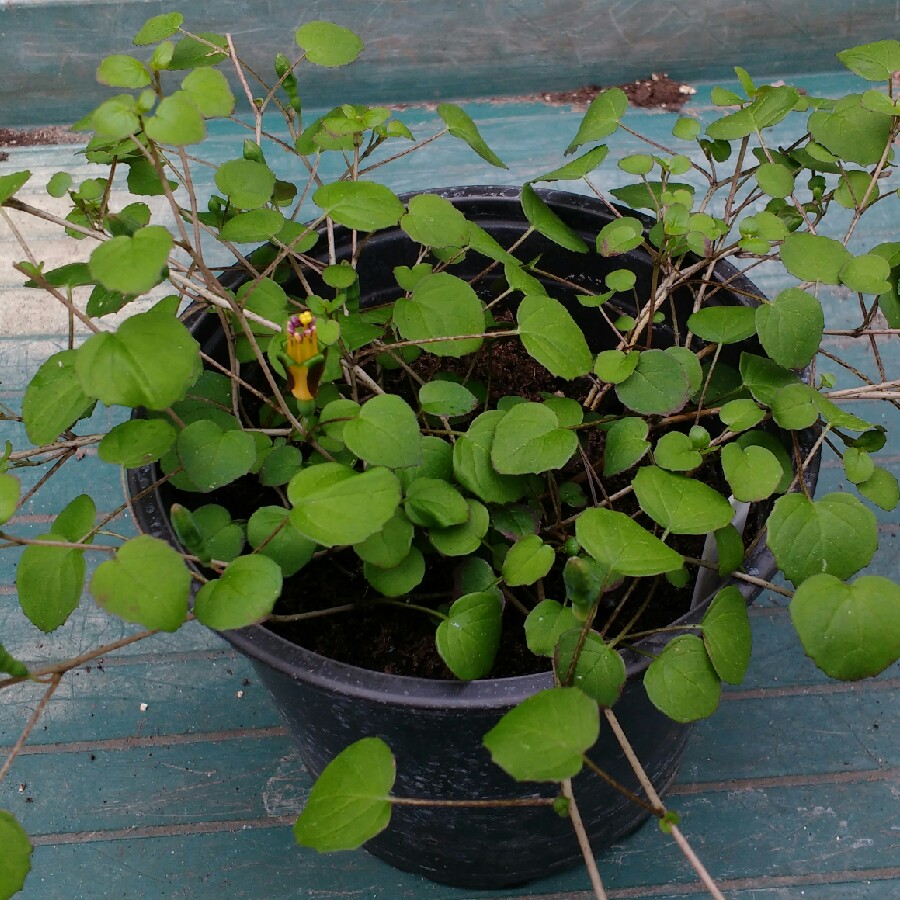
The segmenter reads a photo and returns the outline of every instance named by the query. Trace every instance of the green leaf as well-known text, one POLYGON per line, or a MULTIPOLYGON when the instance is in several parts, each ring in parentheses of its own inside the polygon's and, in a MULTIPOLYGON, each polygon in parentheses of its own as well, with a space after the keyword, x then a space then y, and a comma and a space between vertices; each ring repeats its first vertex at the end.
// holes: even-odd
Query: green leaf
POLYGON ((137 115, 135 99, 130 95, 119 95, 103 102, 91 113, 89 117, 73 126, 73 130, 80 130, 93 129, 98 137, 110 140, 119 140, 140 131, 141 123, 137 115))
POLYGON ((503 563, 502 575, 508 586, 531 585, 549 573, 555 561, 555 553, 552 547, 544 542, 537 534, 528 534, 517 541, 507 553, 503 563))
POLYGON ((839 273, 851 255, 838 240, 819 235, 815 235, 803 232, 795 232, 785 237, 781 249, 781 260, 788 272, 803 281, 836 284, 840 283, 839 273))
POLYGON ((743 502, 751 502, 765 499, 772 495, 780 484, 782 476, 782 464, 769 450, 759 446, 749 446, 743 449, 735 443, 729 443, 722 448, 721 459, 724 473, 735 498, 743 502))
POLYGON ((745 599, 737 587, 729 586, 718 592, 702 621, 702 636, 709 658, 719 677, 728 684, 740 684, 745 676, 750 660, 752 644, 751 627, 745 599))
POLYGON ((173 70, 190 69, 216 65, 228 57, 227 40, 223 35, 207 32, 199 32, 196 37, 184 37, 176 43, 168 68, 173 70), (219 50, 213 49, 210 44, 223 49, 219 50))
POLYGON ((761 190, 770 197, 783 198, 789 196, 794 190, 794 176, 790 169, 777 163, 764 163, 756 170, 756 180, 761 190))
POLYGON ((639 360, 639 353, 635 351, 626 352, 616 349, 598 352, 594 365, 594 372, 601 380, 615 384, 620 383, 630 377, 636 367, 639 360))
POLYGON ((393 319, 402 337, 407 340, 424 341, 423 348, 434 355, 458 357, 474 352, 482 346, 482 337, 459 337, 467 335, 481 335, 485 330, 485 316, 481 301, 468 283, 448 273, 438 273, 423 277, 416 285, 410 298, 399 298, 394 305, 393 319))
POLYGON ((691 116, 683 116, 678 118, 672 130, 673 137, 683 140, 692 141, 698 136, 701 130, 701 123, 696 119, 691 116))
POLYGON ((764 349, 774 361, 788 369, 803 369, 811 363, 818 352, 825 324, 825 316, 822 310, 822 304, 811 294, 796 288, 789 288, 780 293, 771 303, 765 303, 756 309, 756 330, 764 349))
POLYGON ((891 136, 892 117, 881 112, 867 109, 860 94, 850 94, 838 100, 831 111, 818 111, 811 114, 808 121, 808 127, 813 139, 842 160, 865 166, 878 164, 891 136))
POLYGON ((708 655, 702 640, 694 635, 682 635, 673 639, 647 669, 644 679, 644 687, 651 702, 663 713, 678 722, 686 723, 707 717, 717 708, 721 691, 721 683, 708 655))
POLYGON ((609 149, 606 145, 596 147, 569 163, 531 180, 533 182, 576 181, 595 170, 607 157, 609 149))
POLYGON ((890 511, 894 510, 900 502, 900 485, 897 478, 892 473, 881 467, 876 466, 871 476, 865 481, 856 485, 859 492, 881 508, 890 511))
POLYGON ((575 776, 581 770, 583 754, 596 742, 599 734, 599 715, 597 704, 578 688, 560 687, 539 692, 510 710, 484 738, 484 744, 497 764, 518 781, 558 781, 575 776))
POLYGON ((228 220, 220 229, 220 236, 222 240, 237 243, 248 243, 266 240, 279 233, 285 222, 283 215, 277 211, 265 208, 252 210, 237 215, 228 220))
POLYGON ((653 456, 655 464, 661 468, 670 471, 690 471, 700 466, 704 458, 695 448, 689 436, 681 432, 672 432, 664 434, 655 446, 653 456))
POLYGON ((355 552, 365 562, 378 567, 389 569, 399 565, 409 554, 414 534, 414 527, 402 512, 398 511, 385 525, 382 529, 363 541, 354 545, 355 552))
POLYGON ((162 100, 157 107, 154 115, 145 121, 144 129, 148 137, 160 143, 181 146, 202 142, 206 135, 206 127, 201 112, 185 92, 177 92, 162 100))
POLYGON ((372 465, 396 468, 418 465, 422 459, 421 436, 415 414, 406 401, 393 394, 378 394, 363 404, 356 416, 345 423, 343 430, 343 441, 353 453, 372 465))
POLYGON ((589 373, 593 366, 593 358, 582 331, 563 305, 556 300, 541 294, 525 296, 519 305, 516 315, 521 341, 527 352, 553 375, 570 380, 589 373))
POLYGON ((612 88, 604 91, 597 95, 586 110, 575 136, 565 151, 567 155, 575 151, 579 146, 601 140, 617 130, 619 123, 627 108, 628 103, 627 96, 620 88, 612 88))
POLYGON ((874 514, 852 495, 835 493, 814 501, 801 494, 788 494, 777 500, 767 522, 767 543, 784 575, 797 586, 813 575, 824 573, 847 579, 868 564, 874 555, 878 541, 877 523, 874 514))
POLYGON ((408 211, 400 220, 400 227, 414 241, 427 247, 438 248, 461 248, 467 246, 469 242, 470 226, 463 213, 456 209, 451 202, 444 198, 433 194, 421 194, 411 198, 408 204, 408 211))
POLYGON ((684 192, 689 195, 693 195, 694 189, 691 185, 684 183, 670 182, 666 185, 658 181, 645 181, 639 184, 627 185, 621 188, 610 189, 610 193, 622 202, 635 209, 647 209, 658 212, 663 202, 663 195, 664 191, 669 194, 684 192))
POLYGON ((636 369, 630 377, 616 386, 616 393, 620 401, 629 409, 642 414, 667 414, 679 411, 686 403, 690 394, 690 385, 688 373, 675 357, 661 350, 642 351, 636 369))
POLYGON ((744 137, 771 126, 782 120, 796 104, 799 98, 798 90, 788 86, 771 87, 765 86, 757 91, 757 97, 749 105, 738 111, 714 121, 706 128, 707 135, 714 140, 723 140, 730 141, 744 137))
POLYGON ((55 518, 52 528, 53 533, 60 536, 64 540, 76 543, 82 541, 93 528, 95 523, 97 510, 94 501, 89 494, 80 494, 67 504, 61 512, 55 518))
POLYGON ((740 342, 753 335, 756 330, 755 320, 756 312, 753 308, 738 306, 721 306, 719 307, 706 307, 691 315, 687 322, 688 328, 700 338, 711 343, 728 344, 740 342))
POLYGON ((239 556, 244 546, 244 528, 240 524, 233 522, 230 513, 223 507, 216 504, 207 504, 193 511, 193 519, 201 534, 204 548, 210 558, 228 563, 239 556))
POLYGON ((525 632, 528 649, 537 656, 553 657, 560 636, 571 629, 580 628, 580 624, 571 609, 552 599, 545 599, 530 611, 525 622, 525 632))
POLYGON ((396 597, 406 595, 422 582, 426 572, 426 563, 421 551, 416 547, 411 547, 405 557, 395 566, 388 568, 378 566, 365 562, 363 569, 365 578, 378 592, 387 597, 396 597))
POLYGON ((71 187, 73 183, 73 178, 71 174, 67 172, 60 171, 55 173, 48 181, 47 186, 47 191, 50 196, 57 198, 64 197, 71 187))
POLYGON ((723 578, 735 571, 742 565, 745 553, 741 534, 732 523, 715 531, 714 536, 718 558, 718 573, 723 578))
POLYGON ((758 402, 767 406, 771 405, 777 393, 786 386, 802 384, 796 373, 786 369, 766 358, 743 352, 740 359, 740 374, 744 385, 758 402))
POLYGON ((491 410, 475 417, 467 433, 459 437, 453 447, 453 473, 459 484, 486 502, 501 504, 516 502, 525 491, 523 480, 515 476, 498 474, 494 469, 491 462, 492 447, 496 429, 500 421, 506 414, 499 410, 491 410))
MULTIPOLYGON (((46 634, 63 625, 78 605, 84 583, 86 569, 83 551, 62 547, 46 546, 36 543, 25 547, 16 568, 16 584, 21 608, 28 619, 46 634)), ((67 541, 64 535, 50 533, 37 540, 67 541)))
POLYGON ((22 890, 27 876, 31 869, 31 858, 32 848, 26 832, 13 815, 5 810, 0 810, 0 845, 4 848, 3 859, 0 863, 0 897, 9 898, 22 890))
POLYGON ((263 506, 254 511, 247 523, 247 537, 250 544, 258 553, 274 561, 280 567, 283 577, 287 578, 299 572, 312 558, 318 544, 300 534, 291 523, 289 511, 283 507, 263 506))
POLYGON ((602 227, 596 238, 596 248, 598 253, 605 257, 617 256, 636 248, 642 244, 644 239, 644 224, 638 219, 631 217, 624 216, 615 219, 602 227))
POLYGON ((209 491, 223 486, 250 472, 257 459, 256 443, 252 434, 238 429, 225 429, 213 421, 201 420, 190 424, 179 433, 177 440, 178 456, 188 477, 200 490, 209 491))
POLYGON ((777 391, 771 402, 772 415, 776 423, 783 428, 790 430, 799 430, 810 427, 817 421, 819 416, 818 395, 816 391, 807 384, 790 384, 777 391))
POLYGON ((319 544, 327 547, 360 543, 383 527, 394 514, 400 501, 400 485, 395 476, 386 468, 376 466, 360 474, 338 463, 323 463, 300 471, 292 478, 287 490, 288 498, 292 505, 291 522, 300 533, 319 544))
POLYGON ((880 191, 877 182, 865 171, 846 171, 842 174, 834 195, 834 200, 840 205, 848 209, 865 209, 880 196, 880 191))
POLYGON ((183 14, 176 12, 153 16, 145 22, 134 37, 133 43, 137 46, 143 46, 157 43, 175 34, 184 20, 183 14))
POLYGON ((325 67, 337 67, 346 65, 352 62, 358 57, 364 46, 363 42, 353 31, 327 21, 309 21, 296 30, 295 39, 298 46, 305 51, 306 57, 310 62, 325 67))
POLYGON ((793 479, 793 470, 791 456, 785 448, 779 438, 765 431, 753 430, 740 435, 733 442, 738 446, 745 449, 750 446, 759 446, 768 450, 780 462, 782 469, 781 479, 776 488, 776 493, 783 493, 787 491, 793 479))
POLYGON ((704 534, 728 525, 735 514, 728 500, 712 488, 699 481, 680 475, 667 472, 655 466, 646 466, 639 469, 632 482, 635 494, 642 509, 656 522, 667 530, 677 534, 704 534))
POLYGON ((482 679, 490 670, 500 643, 502 605, 495 590, 462 595, 450 608, 448 618, 441 622, 436 631, 436 647, 441 657, 457 678, 464 680, 482 679))
POLYGON ((841 283, 854 292, 882 295, 890 290, 891 267, 883 257, 871 253, 852 257, 846 261, 839 273, 841 283))
POLYGON ((395 764, 393 755, 385 742, 379 738, 368 737, 351 744, 328 764, 313 786, 303 809, 294 826, 294 835, 298 844, 323 852, 356 849, 385 829, 391 817, 390 792, 395 780, 395 764))
POLYGON ((683 557, 622 512, 593 507, 582 513, 576 521, 576 538, 585 551, 608 570, 627 576, 653 575, 680 569, 683 563, 683 557))
POLYGON ((441 103, 437 109, 437 113, 446 125, 450 134, 466 143, 483 159, 492 165, 501 168, 508 168, 504 162, 491 150, 480 134, 474 122, 468 114, 457 105, 450 103, 441 103))
POLYGON ((134 419, 115 426, 101 441, 98 447, 98 456, 105 462, 129 468, 136 468, 157 460, 172 448, 176 439, 176 431, 167 421, 160 419, 134 419))
POLYGON ((0 473, 0 525, 4 524, 12 518, 15 513, 18 503, 21 490, 21 485, 18 478, 10 474, 4 473, 0 473))
POLYGON ((517 475, 545 472, 562 468, 577 450, 578 442, 576 432, 559 427, 558 416, 544 404, 525 402, 513 406, 497 424, 491 451, 491 461, 496 471, 502 474, 517 475))
POLYGON ((282 571, 276 562, 262 555, 240 556, 230 563, 218 579, 210 580, 200 588, 195 600, 194 611, 198 620, 208 627, 220 631, 241 628, 264 620, 271 612, 281 592, 282 584, 282 571))
POLYGON ((472 499, 466 499, 469 509, 468 520, 461 524, 444 528, 432 528, 429 533, 429 538, 433 546, 441 553, 446 556, 465 556, 475 552, 481 545, 482 540, 487 532, 490 523, 488 510, 480 503, 472 499))
POLYGON ((815 574, 798 587, 790 603, 791 618, 806 652, 820 669, 831 677, 849 681, 877 675, 900 657, 900 585, 880 576, 862 576, 849 585, 830 574, 815 574))
POLYGON ((126 55, 111 55, 104 58, 97 69, 96 76, 98 82, 114 87, 131 88, 141 88, 151 83, 151 77, 145 65, 136 58, 126 55))
POLYGON ((35 445, 50 443, 79 419, 90 412, 95 401, 83 391, 75 371, 76 350, 67 350, 51 355, 40 367, 26 387, 22 408, 26 432, 29 439, 35 445))
MULTIPOLYGON (((589 632, 584 642, 574 669, 571 686, 581 690, 602 707, 612 707, 619 698, 626 681, 626 671, 624 661, 618 652, 603 641, 597 633, 589 632)), ((571 669, 575 651, 581 639, 581 627, 566 632, 559 637, 556 669, 559 679, 565 682, 571 669)))
POLYGON ((604 450, 603 472, 608 478, 632 467, 646 454, 650 447, 650 442, 646 440, 650 428, 645 420, 634 417, 626 417, 612 424, 606 431, 606 442, 604 450))
POLYGON ((469 517, 469 508, 465 498, 454 486, 441 479, 426 477, 419 477, 413 481, 407 490, 404 507, 408 518, 413 524, 428 528, 434 527, 445 528, 466 522, 469 517))
POLYGON ((546 237, 564 248, 577 253, 586 253, 588 248, 583 239, 562 220, 545 202, 534 190, 530 185, 526 184, 522 187, 521 197, 522 207, 526 217, 531 226, 546 237))
POLYGON ((32 173, 28 170, 0 176, 0 205, 11 197, 30 179, 32 173))
POLYGON ((138 294, 145 293, 164 280, 168 271, 168 255, 173 243, 171 234, 163 226, 149 226, 139 229, 133 236, 120 236, 106 240, 93 250, 89 264, 92 277, 109 289, 128 294, 138 294))
POLYGON ((478 404, 478 400, 472 392, 462 385, 453 382, 434 380, 423 385, 419 391, 419 402, 424 412, 434 415, 445 416, 461 416, 473 411, 478 404))
POLYGON ((200 364, 198 344, 180 321, 158 310, 154 310, 130 318, 121 324, 117 332, 96 334, 90 338, 76 351, 75 370, 84 392, 108 405, 143 406, 153 410, 165 409, 182 398, 199 373, 200 364))
POLYGON ((732 432, 739 433, 753 427, 765 418, 765 412, 751 399, 738 399, 723 404, 719 411, 719 418, 732 432))
POLYGON ((888 81, 893 73, 900 70, 900 41, 893 39, 888 39, 857 46, 843 51, 836 54, 843 64, 856 74, 870 81, 888 81))
MULTIPOLYGON (((0 644, 0 672, 8 674, 15 678, 29 676, 29 671, 26 665, 20 661, 16 659, 0 644)), ((2 885, 2 880, 0 880, 0 885, 2 885)), ((0 872, 1 877, 3 872, 0 872)))
POLYGON ((869 453, 864 450, 849 446, 844 453, 843 462, 847 479, 855 485, 866 481, 874 474, 875 465, 869 453))
POLYGON ((214 176, 215 184, 231 201, 233 205, 241 209, 247 210, 260 208, 270 201, 275 187, 276 178, 274 174, 265 164, 252 160, 241 158, 228 161, 219 166, 214 176))
POLYGON ((120 546, 115 558, 100 564, 95 572, 90 584, 91 592, 100 608, 127 621, 137 623, 148 629, 175 631, 184 623, 187 613, 191 576, 180 555, 163 541, 146 535, 141 535, 120 546))

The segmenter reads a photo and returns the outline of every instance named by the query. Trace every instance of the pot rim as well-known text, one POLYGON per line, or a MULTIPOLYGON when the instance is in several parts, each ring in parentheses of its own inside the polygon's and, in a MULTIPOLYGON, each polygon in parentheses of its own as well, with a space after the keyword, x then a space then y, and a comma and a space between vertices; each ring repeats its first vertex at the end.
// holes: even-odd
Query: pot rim
MULTIPOLYGON (((536 693, 553 685, 552 672, 468 681, 435 679, 383 673, 336 661, 287 640, 259 623, 236 630, 216 632, 239 651, 289 677, 365 700, 419 708, 507 708, 536 693)), ((156 480, 156 463, 122 472, 128 509, 139 530, 178 546, 179 542, 170 521, 162 509, 158 488, 150 492, 159 514, 139 513, 131 495, 147 490, 156 480)), ((520 187, 476 185, 412 191, 399 195, 401 202, 421 193, 436 194, 450 200, 519 200, 520 187)), ((543 189, 536 191, 549 205, 586 214, 609 213, 609 206, 593 197, 555 189, 543 189)), ((714 589, 671 624, 675 626, 696 625, 719 591, 728 586, 737 586, 749 604, 763 588, 731 577, 721 580, 714 589)), ((763 528, 750 554, 744 560, 745 573, 768 579, 778 569, 774 557, 766 545, 763 528)), ((628 682, 634 682, 650 664, 649 656, 622 649, 628 682)), ((731 285, 737 282, 752 286, 752 282, 728 261, 717 262, 715 272, 731 285)), ((655 634, 639 641, 636 646, 645 653, 659 652, 671 637, 655 634)), ((800 449, 807 456, 819 434, 814 426, 798 434, 800 449)), ((818 475, 819 451, 804 476, 805 487, 813 493, 818 475)), ((186 310, 186 319, 199 321, 205 312, 198 308, 186 310)), ((649 221, 640 211, 628 210, 627 214, 649 221)))

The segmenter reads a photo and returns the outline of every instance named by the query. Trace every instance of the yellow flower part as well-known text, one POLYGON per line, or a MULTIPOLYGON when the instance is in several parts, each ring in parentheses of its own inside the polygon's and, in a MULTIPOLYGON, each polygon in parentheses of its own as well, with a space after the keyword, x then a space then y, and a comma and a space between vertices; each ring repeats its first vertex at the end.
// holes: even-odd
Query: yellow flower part
POLYGON ((286 354, 300 365, 288 367, 290 374, 289 386, 293 396, 299 400, 313 400, 317 389, 321 366, 309 366, 308 361, 319 355, 315 318, 308 310, 297 315, 291 316, 286 325, 286 354))

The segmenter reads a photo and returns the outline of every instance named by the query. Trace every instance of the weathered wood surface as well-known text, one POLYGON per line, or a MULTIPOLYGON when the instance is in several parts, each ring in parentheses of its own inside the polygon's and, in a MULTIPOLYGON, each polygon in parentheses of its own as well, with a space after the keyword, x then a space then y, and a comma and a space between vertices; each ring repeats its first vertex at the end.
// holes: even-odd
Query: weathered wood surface
POLYGON ((305 95, 323 106, 339 102, 372 102, 509 95, 573 89, 586 84, 613 85, 663 72, 684 80, 730 77, 736 63, 765 74, 833 70, 835 51, 896 34, 900 17, 894 0, 795 0, 785 4, 770 0, 696 0, 679 4, 664 0, 485 0, 461 4, 402 0, 321 2, 221 0, 174 4, 169 0, 9 0, 0 7, 0 125, 69 123, 83 115, 96 92, 95 69, 104 54, 134 52, 132 37, 148 17, 179 8, 187 17, 185 27, 195 31, 232 32, 239 52, 261 72, 270 74, 275 51, 290 52, 295 29, 307 20, 326 19, 356 30, 367 43, 365 54, 349 72, 304 70, 305 95))
MULTIPOLYGON (((324 857, 294 847, 289 825, 310 786, 302 765, 249 665, 211 634, 193 624, 179 633, 132 646, 68 678, 51 702, 44 721, 0 789, 0 804, 21 818, 37 844, 25 900, 69 900, 73 897, 170 898, 434 898, 440 900, 492 897, 588 898, 588 882, 580 870, 522 888, 485 894, 442 887, 393 870, 362 852, 324 857)), ((875 680, 849 686, 830 682, 801 654, 782 597, 769 593, 754 607, 755 645, 751 671, 742 687, 726 691, 720 711, 696 728, 669 803, 683 815, 683 829, 728 895, 743 900, 802 896, 814 900, 881 900, 900 896, 900 671, 896 666, 875 680)), ((558 149, 576 126, 578 113, 534 104, 468 106, 497 152, 511 164, 508 172, 490 169, 461 144, 449 143, 388 182, 398 190, 464 183, 515 183, 559 164, 558 149)), ((34 295, 20 288, 9 264, 20 257, 9 232, 0 228, 0 401, 17 408, 29 372, 62 340, 55 326, 24 313, 35 305, 34 295)), ((612 898, 700 898, 696 879, 669 841, 651 824, 599 859, 612 898)), ((13 554, 0 553, 0 639, 10 650, 48 658, 116 639, 130 630, 96 609, 89 599, 59 632, 42 638, 15 610, 13 554)), ((24 533, 40 533, 63 505, 88 485, 108 512, 123 499, 117 474, 88 454, 25 510, 14 526, 24 533)), ((0 174, 29 167, 34 173, 34 191, 71 156, 72 148, 15 149, 0 174)), ((4 693, 0 707, 0 747, 9 748, 40 696, 33 686, 4 693)), ((884 544, 869 571, 897 576, 898 529, 896 513, 877 511, 884 544)), ((669 139, 673 116, 632 110, 629 123, 662 142, 669 139)), ((897 225, 876 213, 856 239, 862 247, 881 241, 897 225)), ((236 131, 217 133, 215 155, 223 161, 239 151, 236 131)), ((842 470, 833 464, 822 470, 820 493, 842 489, 842 470)), ((805 81, 813 92, 836 92, 847 87, 846 79, 820 77, 805 81)), ((67 252, 38 230, 29 233, 47 257, 63 258, 67 252)), ((435 117, 424 109, 407 112, 410 124, 425 133, 435 117)), ((862 368, 873 365, 865 350, 834 341, 862 368)), ((101 409, 82 431, 107 428, 116 421, 101 409)), ((703 117, 709 106, 705 87, 686 111, 703 117)), ((880 454, 895 473, 900 473, 897 443, 880 454)), ((779 278, 763 272, 759 280, 770 292, 779 290, 779 278)), ((890 343, 887 363, 900 364, 900 341, 890 343)), ((614 143, 613 155, 636 150, 628 139, 614 143)), ((836 291, 825 298, 836 310, 844 300, 836 291)), ((1 438, 17 440, 17 430, 5 424, 1 438)), ((887 421, 896 440, 900 414, 887 421)), ((621 173, 608 168, 607 189, 621 173)))

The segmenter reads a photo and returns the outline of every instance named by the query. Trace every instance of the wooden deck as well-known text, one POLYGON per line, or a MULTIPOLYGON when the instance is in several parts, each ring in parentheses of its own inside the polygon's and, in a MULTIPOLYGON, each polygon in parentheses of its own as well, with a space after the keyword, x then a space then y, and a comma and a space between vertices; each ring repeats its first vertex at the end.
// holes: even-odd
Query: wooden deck
MULTIPOLYGON (((446 888, 394 870, 362 852, 322 857, 294 846, 290 826, 310 785, 299 759, 248 664, 213 635, 193 624, 172 637, 160 635, 67 676, 36 732, 0 789, 0 807, 14 811, 34 838, 33 870, 22 896, 28 900, 70 900, 74 898, 383 898, 587 898, 589 884, 581 870, 513 890, 484 893, 446 888)), ((895 666, 876 680, 850 685, 829 682, 802 655, 781 598, 769 593, 752 611, 755 641, 751 669, 744 686, 726 691, 719 712, 695 728, 670 804, 682 814, 683 830, 727 895, 741 900, 798 897, 814 900, 889 900, 900 897, 900 669, 895 666)), ((468 183, 515 183, 559 164, 559 150, 576 128, 579 113, 536 103, 469 105, 490 145, 510 164, 509 172, 491 169, 461 144, 446 143, 388 182, 397 190, 468 183)), ((22 255, 0 224, 0 400, 16 408, 28 376, 49 352, 64 343, 58 318, 37 307, 48 302, 20 288, 8 264, 22 255)), ((695 898, 704 894, 673 844, 652 823, 598 860, 613 898, 695 898)), ((47 660, 115 639, 129 630, 95 608, 89 597, 64 628, 44 638, 15 611, 14 553, 0 553, 0 639, 11 652, 47 660)), ((106 512, 123 501, 118 475, 90 454, 73 464, 12 523, 20 533, 41 533, 54 514, 88 485, 106 512)), ((72 148, 14 148, 0 173, 30 168, 34 193, 71 158, 72 148)), ((25 685, 0 696, 0 751, 12 745, 40 695, 25 685)), ((883 545, 869 571, 898 576, 898 515, 877 510, 883 545)), ((672 115, 632 110, 628 124, 664 142, 670 135, 672 115)), ((862 247, 896 236, 898 223, 873 214, 857 239, 862 247)), ((900 414, 894 412, 881 462, 900 475, 900 414)), ((835 75, 797 80, 814 92, 833 93, 848 89, 849 80, 835 75)), ((60 265, 66 251, 31 224, 29 234, 44 255, 60 265)), ((225 130, 216 137, 216 153, 223 159, 238 154, 238 132, 225 130)), ((823 468, 819 493, 841 490, 842 470, 832 463, 823 468)), ((702 117, 709 111, 708 88, 702 85, 686 111, 702 117)), ((418 131, 436 120, 431 111, 412 109, 403 114, 418 131)), ((862 368, 872 365, 863 348, 840 346, 862 368)), ((83 431, 114 424, 101 409, 83 431)), ((894 340, 888 357, 896 372, 900 359, 900 340, 894 340)), ((768 292, 780 288, 775 274, 758 279, 768 292)), ((617 170, 606 165, 602 187, 614 186, 617 170)), ((614 155, 634 151, 631 141, 616 140, 614 155)), ((0 439, 17 440, 16 429, 5 423, 0 439)))

